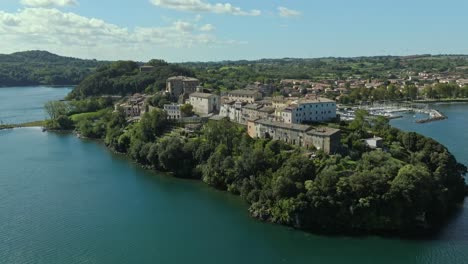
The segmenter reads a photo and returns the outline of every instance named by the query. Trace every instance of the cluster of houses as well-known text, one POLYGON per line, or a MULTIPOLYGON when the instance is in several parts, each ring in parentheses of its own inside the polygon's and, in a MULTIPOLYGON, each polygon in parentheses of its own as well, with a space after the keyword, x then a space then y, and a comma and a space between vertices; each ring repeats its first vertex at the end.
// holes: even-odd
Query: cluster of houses
POLYGON ((122 109, 127 117, 133 119, 137 119, 146 112, 151 110, 152 107, 146 104, 146 100, 150 96, 143 94, 137 93, 133 95, 126 101, 127 102, 116 104, 115 106, 115 110, 119 109, 118 108, 122 109))
MULTIPOLYGON (((224 118, 228 118, 234 122, 247 126, 249 135, 254 138, 269 138, 283 141, 287 143, 303 147, 320 149, 328 153, 333 153, 338 151, 340 139, 340 130, 327 127, 312 127, 311 123, 327 122, 336 119, 336 101, 319 97, 315 95, 300 97, 285 97, 281 96, 271 97, 264 97, 264 94, 272 94, 267 91, 263 93, 260 89, 268 89, 264 86, 258 85, 254 88, 229 91, 219 95, 207 92, 200 84, 199 80, 190 77, 176 76, 168 79, 166 83, 166 94, 173 98, 174 103, 164 105, 164 109, 167 113, 168 119, 182 121, 190 117, 185 116, 182 110, 183 104, 189 104, 193 107, 193 111, 197 116, 215 120, 224 118)), ((149 110, 149 106, 145 105, 146 95, 134 94, 127 102, 116 105, 116 108, 121 107, 129 118, 137 118, 149 110)))

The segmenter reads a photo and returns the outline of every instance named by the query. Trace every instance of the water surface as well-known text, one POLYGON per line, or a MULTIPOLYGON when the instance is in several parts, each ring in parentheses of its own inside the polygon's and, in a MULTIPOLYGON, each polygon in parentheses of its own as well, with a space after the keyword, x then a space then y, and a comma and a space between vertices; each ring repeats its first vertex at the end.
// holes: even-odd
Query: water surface
POLYGON ((34 121, 44 120, 46 118, 46 114, 43 109, 45 103, 52 100, 61 100, 73 89, 69 87, 57 87, 35 86, 29 87, 8 87, 4 88, 0 87, 0 123, 7 124, 16 124, 34 121))

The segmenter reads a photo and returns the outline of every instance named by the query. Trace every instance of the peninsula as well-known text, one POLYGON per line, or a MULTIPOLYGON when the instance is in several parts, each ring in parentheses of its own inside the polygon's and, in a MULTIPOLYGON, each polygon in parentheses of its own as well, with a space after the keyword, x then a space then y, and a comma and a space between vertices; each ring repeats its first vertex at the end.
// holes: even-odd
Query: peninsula
POLYGON ((283 94, 272 84, 256 83, 237 90, 226 90, 205 86, 190 69, 154 60, 143 66, 133 62, 118 62, 107 65, 85 79, 69 96, 70 102, 52 102, 45 106, 51 118, 47 125, 52 129, 75 129, 81 137, 101 139, 113 150, 127 155, 145 167, 169 172, 178 177, 203 180, 207 185, 239 195, 248 203, 251 215, 262 220, 291 226, 301 229, 320 232, 351 232, 366 233, 397 232, 404 233, 419 229, 435 228, 445 221, 464 199, 467 191, 463 176, 467 171, 444 146, 433 140, 417 134, 404 132, 391 127, 385 117, 368 115, 366 111, 358 110, 351 122, 340 121, 336 101, 318 93, 302 93, 296 96, 283 94))

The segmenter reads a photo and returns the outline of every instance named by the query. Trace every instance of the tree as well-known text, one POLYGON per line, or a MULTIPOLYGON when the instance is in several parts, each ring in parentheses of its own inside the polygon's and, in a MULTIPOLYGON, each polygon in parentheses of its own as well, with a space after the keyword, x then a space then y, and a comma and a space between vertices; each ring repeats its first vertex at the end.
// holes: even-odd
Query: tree
POLYGON ((153 141, 157 137, 163 134, 169 123, 168 124, 167 116, 166 112, 160 109, 155 109, 150 112, 146 112, 143 116, 139 124, 141 132, 142 140, 148 142, 153 141))
POLYGON ((44 109, 47 114, 50 118, 51 119, 55 120, 56 119, 60 116, 67 115, 70 109, 67 103, 60 101, 49 101, 44 105, 44 109))
POLYGON ((180 110, 183 116, 187 116, 186 117, 194 115, 193 114, 193 106, 190 104, 185 104, 180 107, 180 110))

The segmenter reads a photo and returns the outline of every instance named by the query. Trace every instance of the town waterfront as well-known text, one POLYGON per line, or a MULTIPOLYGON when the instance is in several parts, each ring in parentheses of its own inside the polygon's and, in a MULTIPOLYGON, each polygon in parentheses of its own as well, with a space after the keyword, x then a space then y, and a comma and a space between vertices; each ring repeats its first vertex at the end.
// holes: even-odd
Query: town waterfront
MULTIPOLYGON (((464 263, 468 261, 468 201, 460 212, 440 233, 430 238, 409 240, 374 237, 331 237, 314 235, 281 226, 258 222, 248 216, 247 207, 237 197, 213 189, 200 182, 181 180, 162 174, 145 171, 122 156, 112 154, 106 147, 93 141, 80 140, 72 135, 44 133, 36 127, 0 131, 0 263, 230 263, 464 263)), ((447 120, 424 124, 415 124, 412 114, 391 122, 394 126, 407 130, 416 131, 439 140, 452 151, 460 162, 468 165, 468 137, 465 133, 468 129, 468 105, 460 104, 435 106, 448 116, 447 120)))
POLYGON ((64 98, 72 89, 71 87, 57 87, 35 86, 29 87, 0 87, 0 123, 7 124, 17 124, 35 121, 44 120, 46 117, 43 107, 46 102, 52 100, 59 100, 64 98))

